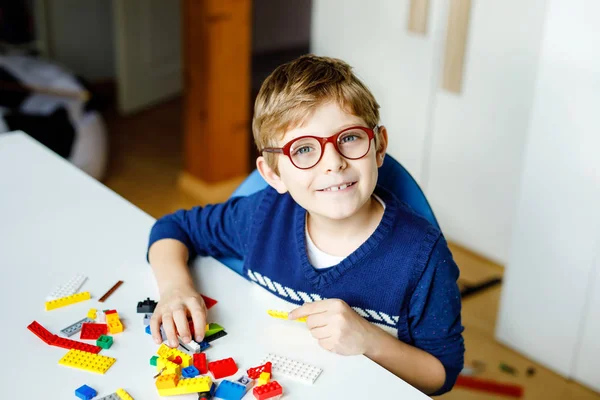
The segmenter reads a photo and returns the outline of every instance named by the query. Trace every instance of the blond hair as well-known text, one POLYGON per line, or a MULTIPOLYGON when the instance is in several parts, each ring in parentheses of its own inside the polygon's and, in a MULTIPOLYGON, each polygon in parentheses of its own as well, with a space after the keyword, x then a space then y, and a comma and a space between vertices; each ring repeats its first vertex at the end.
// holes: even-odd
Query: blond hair
MULTIPOLYGON (((346 111, 364 120, 369 128, 374 128, 379 122, 379 105, 370 91, 352 72, 352 67, 342 60, 326 57, 321 57, 309 54, 278 67, 265 79, 256 99, 252 127, 255 143, 259 150, 276 145, 276 140, 282 138, 288 130, 298 127, 311 115, 318 106, 333 101, 346 111)), ((268 165, 277 171, 276 154, 263 153, 268 165)), ((377 130, 375 142, 379 146, 377 130)))

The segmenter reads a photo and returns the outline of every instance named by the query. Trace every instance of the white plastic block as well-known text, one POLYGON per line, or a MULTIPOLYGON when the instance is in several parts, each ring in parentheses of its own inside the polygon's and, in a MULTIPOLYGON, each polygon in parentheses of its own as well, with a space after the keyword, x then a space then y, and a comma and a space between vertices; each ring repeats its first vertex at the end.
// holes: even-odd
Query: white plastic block
POLYGON ((66 283, 56 288, 46 299, 48 301, 72 295, 77 293, 87 279, 87 277, 81 274, 77 274, 66 283))
POLYGON ((122 400, 121 397, 118 396, 117 393, 112 393, 111 395, 105 396, 101 398, 95 400, 122 400))
MULTIPOLYGON (((192 339, 189 343, 184 343, 182 339, 178 336, 179 343, 181 347, 182 347, 189 352, 194 353, 200 353, 201 351, 200 345, 192 339)), ((161 335, 163 332, 161 329, 161 335)), ((161 328, 162 329, 162 325, 161 328)))
POLYGON ((80 331, 81 331, 83 323, 91 323, 95 321, 87 317, 61 330, 61 333, 66 336, 69 337, 80 331))
POLYGON ((314 384, 323 369, 313 366, 281 356, 270 353, 265 357, 264 357, 260 364, 268 362, 272 362, 272 371, 273 375, 280 374, 294 380, 307 384, 314 384))
POLYGON ((104 312, 98 309, 96 317, 96 322, 99 323, 106 323, 106 316, 104 312))

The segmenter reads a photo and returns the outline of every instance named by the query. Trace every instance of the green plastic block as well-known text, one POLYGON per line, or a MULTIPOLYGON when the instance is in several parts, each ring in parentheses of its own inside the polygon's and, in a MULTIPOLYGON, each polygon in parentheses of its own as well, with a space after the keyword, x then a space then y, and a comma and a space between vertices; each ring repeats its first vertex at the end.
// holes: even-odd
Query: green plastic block
POLYGON ((105 335, 101 335, 96 341, 96 345, 104 349, 108 349, 112 346, 113 342, 113 338, 110 336, 105 335))
POLYGON ((209 328, 205 333, 205 337, 208 337, 216 333, 224 330, 224 328, 218 324, 216 323, 211 323, 209 324, 209 328))
POLYGON ((157 365, 157 360, 159 357, 155 355, 156 356, 151 357, 150 361, 150 365, 155 366, 157 365))

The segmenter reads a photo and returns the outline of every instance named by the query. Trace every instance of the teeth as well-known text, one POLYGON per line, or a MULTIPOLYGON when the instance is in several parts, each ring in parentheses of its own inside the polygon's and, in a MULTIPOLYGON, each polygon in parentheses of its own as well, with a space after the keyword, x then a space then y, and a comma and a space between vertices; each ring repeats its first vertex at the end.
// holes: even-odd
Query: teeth
POLYGON ((337 187, 332 187, 331 186, 330 191, 337 191, 340 189, 337 187))
POLYGON ((334 191, 343 190, 350 186, 350 184, 344 184, 338 187, 332 187, 324 189, 322 190, 325 191, 334 191))
POLYGON ((347 184, 344 184, 340 186, 339 189, 342 190, 346 189, 348 186, 347 184))

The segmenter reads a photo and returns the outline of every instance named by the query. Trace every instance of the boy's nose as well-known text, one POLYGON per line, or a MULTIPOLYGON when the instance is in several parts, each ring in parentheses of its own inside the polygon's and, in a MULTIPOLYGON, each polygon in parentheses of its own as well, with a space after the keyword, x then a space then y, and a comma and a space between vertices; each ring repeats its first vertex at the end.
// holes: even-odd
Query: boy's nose
POLYGON ((326 172, 336 172, 345 168, 346 164, 346 159, 336 150, 335 146, 331 143, 327 143, 323 150, 324 152, 320 163, 326 172))

